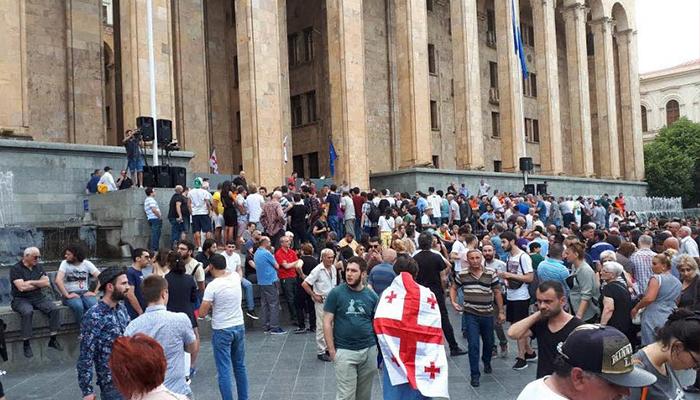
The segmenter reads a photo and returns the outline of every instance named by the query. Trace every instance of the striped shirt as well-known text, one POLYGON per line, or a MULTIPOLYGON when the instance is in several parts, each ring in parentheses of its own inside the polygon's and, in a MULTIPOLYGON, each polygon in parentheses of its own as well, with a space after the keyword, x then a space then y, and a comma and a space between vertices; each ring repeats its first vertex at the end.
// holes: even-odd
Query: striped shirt
POLYGON ((493 314, 494 291, 499 289, 499 279, 495 270, 483 268, 480 276, 474 275, 467 267, 454 276, 454 283, 463 291, 464 297, 463 310, 467 313, 483 316, 489 316, 493 314))

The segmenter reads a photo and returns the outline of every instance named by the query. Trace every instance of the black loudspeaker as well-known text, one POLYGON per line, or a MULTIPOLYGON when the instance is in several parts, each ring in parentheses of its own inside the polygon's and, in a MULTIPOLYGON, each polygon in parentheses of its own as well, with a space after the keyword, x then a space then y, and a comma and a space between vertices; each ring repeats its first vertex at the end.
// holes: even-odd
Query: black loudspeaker
POLYGON ((186 168, 182 167, 170 167, 171 176, 172 180, 173 186, 174 187, 178 185, 182 186, 186 186, 187 181, 186 176, 186 168))
POLYGON ((533 162, 531 157, 521 157, 519 160, 520 171, 525 172, 525 171, 529 172, 533 170, 533 162))
POLYGON ((143 186, 146 187, 155 187, 156 185, 156 176, 154 172, 155 167, 149 166, 144 166, 143 171, 143 186))
POLYGON ((159 119, 156 121, 157 127, 158 143, 165 145, 172 143, 172 120, 159 119))
POLYGON ((154 131, 153 118, 151 117, 141 116, 136 119, 136 123, 137 127, 141 132, 143 141, 149 142, 154 140, 154 131))
POLYGON ((170 188, 174 187, 172 180, 171 172, 169 166, 156 166, 154 168, 156 172, 156 183, 155 187, 164 188, 170 188))
POLYGON ((535 195, 535 184, 528 184, 524 185, 524 192, 527 194, 535 195))
POLYGON ((545 183, 541 183, 543 184, 537 184, 536 186, 537 194, 538 194, 542 195, 547 194, 547 184, 545 183))

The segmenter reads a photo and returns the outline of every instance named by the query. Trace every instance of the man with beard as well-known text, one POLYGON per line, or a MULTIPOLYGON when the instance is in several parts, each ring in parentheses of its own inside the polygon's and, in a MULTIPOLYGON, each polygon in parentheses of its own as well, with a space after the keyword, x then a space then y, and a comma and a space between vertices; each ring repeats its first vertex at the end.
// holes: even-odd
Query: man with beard
MULTIPOLYGON (((484 267, 493 270, 497 273, 506 271, 506 264, 497 258, 494 246, 490 244, 485 244, 482 249, 482 252, 484 260, 484 267)), ((508 353, 508 343, 507 338, 503 329, 503 324, 494 324, 494 331, 498 338, 502 358, 506 358, 508 353)), ((503 300, 503 304, 505 304, 504 294, 506 289, 501 282, 500 295, 503 300)), ((495 341, 494 340, 493 357, 497 356, 498 351, 495 345, 495 341)), ((494 306, 494 318, 498 318, 498 308, 494 306)))
POLYGON ((336 287, 330 291, 324 305, 323 329, 330 359, 334 361, 335 367, 337 387, 337 399, 371 400, 372 386, 373 378, 376 374, 377 350, 373 326, 373 317, 378 301, 378 296, 363 284, 367 269, 367 263, 360 257, 351 257, 346 267, 346 283, 336 287))
POLYGON ((539 357, 537 368, 537 379, 554 373, 554 359, 558 353, 557 346, 567 338, 574 329, 584 323, 580 319, 566 312, 563 308, 566 303, 566 299, 564 289, 561 283, 556 281, 544 281, 538 287, 536 293, 538 311, 511 326, 507 332, 510 337, 517 340, 536 338, 538 343, 539 357))
POLYGON ((96 400, 96 395, 92 385, 93 375, 93 366, 96 374, 96 383, 100 388, 100 399, 115 400, 123 399, 113 384, 109 363, 113 342, 118 337, 123 335, 124 331, 130 320, 126 307, 122 303, 130 289, 125 269, 117 267, 109 267, 99 274, 100 289, 105 293, 101 301, 86 312, 82 320, 80 335, 80 352, 77 365, 78 381, 84 400, 96 400))

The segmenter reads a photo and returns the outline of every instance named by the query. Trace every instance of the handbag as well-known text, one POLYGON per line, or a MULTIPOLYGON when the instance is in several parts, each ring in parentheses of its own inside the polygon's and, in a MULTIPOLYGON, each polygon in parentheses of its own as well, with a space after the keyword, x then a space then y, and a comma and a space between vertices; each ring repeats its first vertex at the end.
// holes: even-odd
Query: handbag
MULTIPOLYGON (((523 286, 524 282, 511 279, 507 280, 507 288, 512 290, 516 290, 523 286)), ((519 266, 522 273, 524 276, 524 270, 522 266, 521 260, 522 258, 522 253, 519 259, 519 266)))

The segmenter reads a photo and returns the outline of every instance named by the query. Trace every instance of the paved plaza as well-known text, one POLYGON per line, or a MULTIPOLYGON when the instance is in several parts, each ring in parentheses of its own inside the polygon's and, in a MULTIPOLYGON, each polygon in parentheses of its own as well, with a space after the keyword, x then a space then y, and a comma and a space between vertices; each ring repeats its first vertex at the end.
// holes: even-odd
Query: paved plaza
MULTIPOLYGON (((314 334, 273 336, 265 334, 258 327, 246 331, 246 359, 251 400, 335 400, 335 376, 332 364, 316 360, 314 334)), ((449 391, 452 399, 467 400, 502 400, 515 399, 523 387, 535 378, 536 364, 532 363, 523 371, 511 370, 515 355, 515 342, 509 344, 509 358, 495 358, 492 363, 493 375, 482 375, 480 388, 472 388, 469 383, 468 355, 449 358, 449 391)), ((21 371, 9 371, 1 378, 8 400, 40 399, 65 400, 82 398, 76 379, 75 362, 67 362, 37 369, 21 371)), ((196 400, 211 400, 220 399, 210 341, 205 339, 202 344, 197 374, 193 380, 192 387, 196 400)), ((377 400, 382 398, 378 375, 374 382, 372 398, 377 400)), ((458 315, 451 310, 451 319, 454 326, 458 327, 458 315)), ((684 372, 683 380, 690 384, 695 376, 684 372)), ((466 348, 466 342, 458 335, 462 346, 466 348)))

